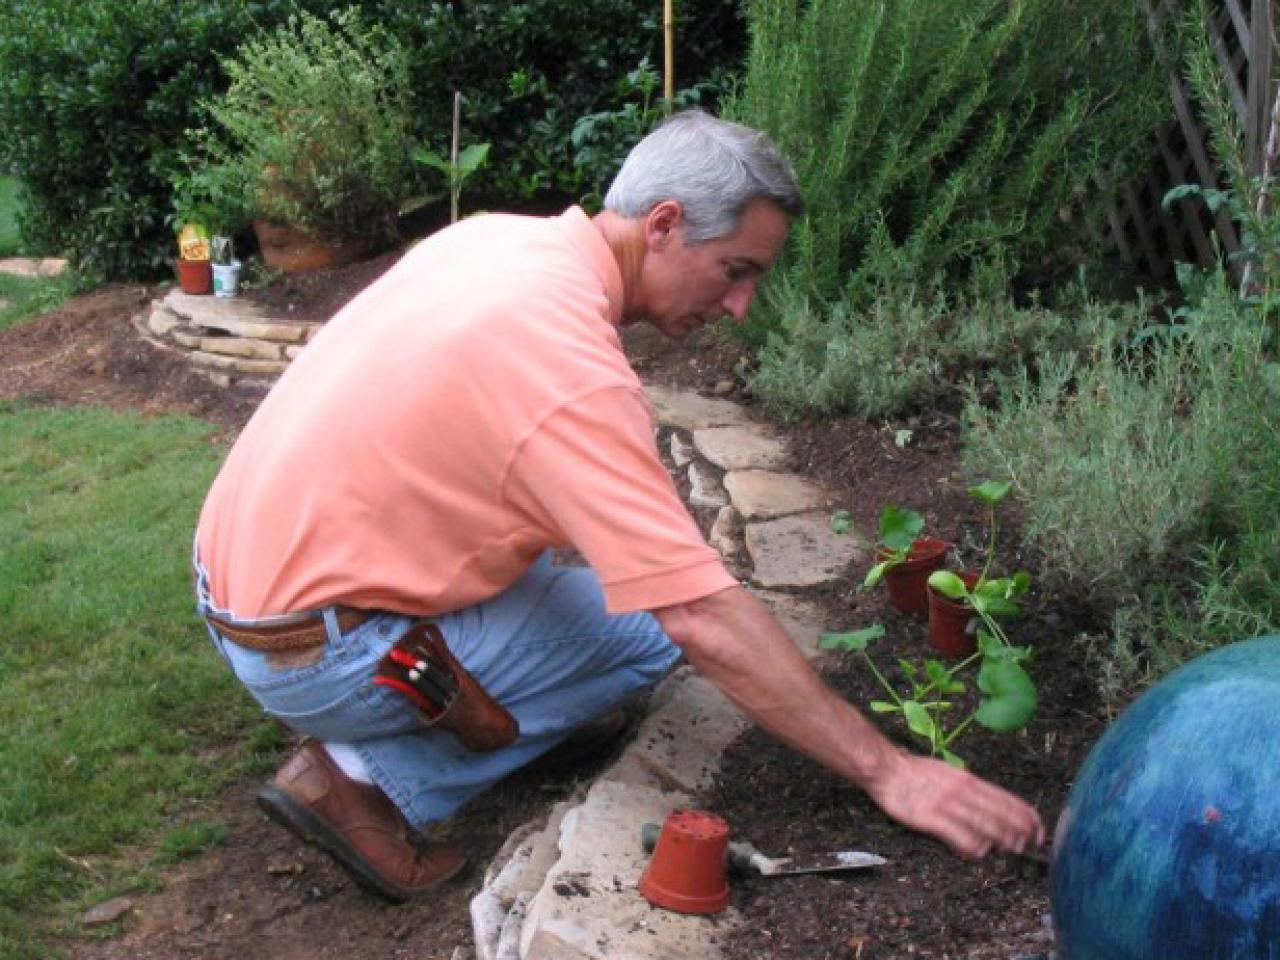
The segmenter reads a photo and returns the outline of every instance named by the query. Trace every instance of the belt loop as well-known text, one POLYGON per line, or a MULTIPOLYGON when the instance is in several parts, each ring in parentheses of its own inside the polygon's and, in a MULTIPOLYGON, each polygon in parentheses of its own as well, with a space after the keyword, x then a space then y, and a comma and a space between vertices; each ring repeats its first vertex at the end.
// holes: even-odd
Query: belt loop
POLYGON ((338 621, 336 606, 330 605, 323 608, 322 614, 329 643, 335 645, 339 643, 341 639, 341 628, 338 621))

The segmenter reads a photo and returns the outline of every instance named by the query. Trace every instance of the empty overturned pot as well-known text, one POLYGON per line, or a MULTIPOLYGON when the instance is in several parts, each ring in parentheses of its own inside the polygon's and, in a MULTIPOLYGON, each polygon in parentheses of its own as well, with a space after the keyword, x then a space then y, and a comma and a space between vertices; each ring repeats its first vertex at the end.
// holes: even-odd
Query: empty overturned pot
POLYGON ((724 909, 730 899, 726 867, 729 827, 723 819, 706 811, 678 809, 667 815, 651 859, 639 882, 640 893, 653 905, 685 914, 712 914, 724 909))

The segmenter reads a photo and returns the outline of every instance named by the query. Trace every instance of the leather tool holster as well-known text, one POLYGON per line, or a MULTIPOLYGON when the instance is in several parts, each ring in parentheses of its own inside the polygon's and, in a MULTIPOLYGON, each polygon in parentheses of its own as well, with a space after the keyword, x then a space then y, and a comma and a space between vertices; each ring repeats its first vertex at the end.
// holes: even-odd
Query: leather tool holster
POLYGON ((483 688, 452 654, 436 624, 427 619, 417 623, 397 641, 380 662, 373 682, 399 691, 418 707, 426 724, 450 732, 468 749, 478 752, 490 752, 512 744, 520 730, 516 719, 483 688))

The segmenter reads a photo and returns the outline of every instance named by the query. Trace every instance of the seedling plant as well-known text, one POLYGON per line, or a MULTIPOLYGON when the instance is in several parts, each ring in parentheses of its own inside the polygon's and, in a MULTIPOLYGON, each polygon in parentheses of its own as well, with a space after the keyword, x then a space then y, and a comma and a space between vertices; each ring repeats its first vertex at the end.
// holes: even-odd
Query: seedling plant
MULTIPOLYGON (((954 572, 936 571, 928 583, 942 595, 971 607, 979 621, 976 652, 952 666, 933 658, 917 663, 903 657, 897 661, 909 689, 904 695, 886 678, 867 650, 871 643, 886 634, 880 623, 853 632, 824 634, 819 641, 823 648, 858 652, 890 700, 871 700, 868 707, 877 714, 900 714, 910 732, 928 743, 932 754, 955 766, 964 768, 965 762, 951 747, 973 723, 1002 733, 1023 729, 1033 715, 1037 699, 1035 687, 1022 665, 1031 657, 1031 648, 1013 646, 998 620, 1018 614, 1020 598, 1030 586, 1030 575, 1022 570, 1011 577, 988 579, 996 547, 996 506, 1009 492, 1010 484, 988 481, 970 488, 970 493, 987 505, 990 531, 986 562, 972 590, 954 572), (969 691, 961 677, 974 669, 980 698, 977 707, 964 718, 950 722, 957 714, 957 701, 969 691)), ((924 525, 919 513, 890 506, 883 513, 879 532, 884 549, 893 552, 869 571, 864 586, 873 586, 891 566, 901 563, 924 525)))

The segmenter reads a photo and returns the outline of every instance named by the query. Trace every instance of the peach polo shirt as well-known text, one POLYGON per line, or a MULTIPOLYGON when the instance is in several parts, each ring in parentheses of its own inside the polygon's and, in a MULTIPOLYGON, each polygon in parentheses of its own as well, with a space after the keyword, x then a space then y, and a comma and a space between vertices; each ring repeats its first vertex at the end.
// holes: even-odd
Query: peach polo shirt
POLYGON ((342 604, 427 616, 447 612, 491 598, 515 581, 546 548, 575 546, 600 577, 610 612, 652 609, 697 599, 736 584, 690 518, 657 454, 651 411, 618 340, 623 291, 619 268, 602 236, 582 210, 575 207, 555 219, 493 214, 471 218, 423 241, 333 318, 292 364, 255 413, 227 457, 201 512, 197 541, 216 604, 243 618, 342 604))

